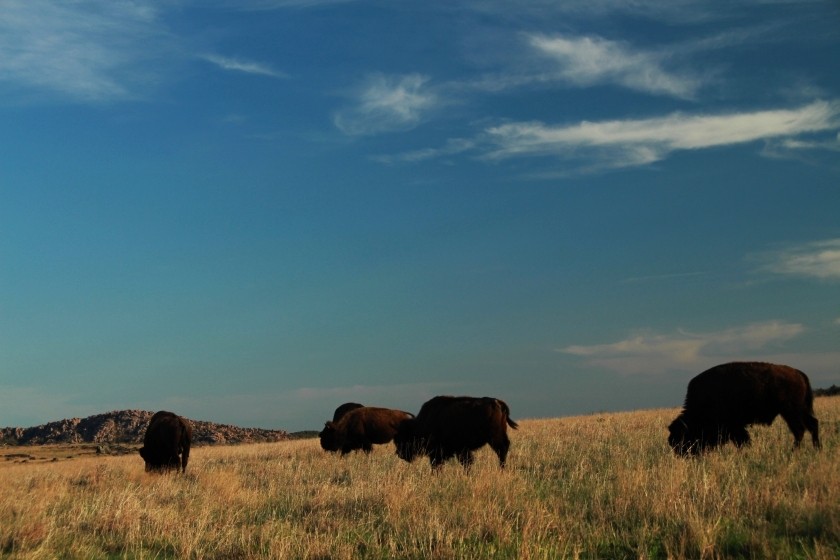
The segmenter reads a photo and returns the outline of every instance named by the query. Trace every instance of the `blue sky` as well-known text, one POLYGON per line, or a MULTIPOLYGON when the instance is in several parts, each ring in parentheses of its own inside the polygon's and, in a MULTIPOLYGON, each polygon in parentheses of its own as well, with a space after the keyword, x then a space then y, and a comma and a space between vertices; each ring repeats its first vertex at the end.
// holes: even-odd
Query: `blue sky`
POLYGON ((736 0, 719 6, 697 1, 502 1, 398 2, 291 0, 84 0, 77 2, 5 0, 0 18, 0 426, 25 426, 123 408, 169 409, 196 419, 293 430, 316 428, 345 400, 415 411, 434 394, 492 395, 506 399, 517 419, 680 405, 688 378, 713 365, 735 359, 777 361, 801 368, 818 388, 840 382, 840 10, 837 2, 736 0))

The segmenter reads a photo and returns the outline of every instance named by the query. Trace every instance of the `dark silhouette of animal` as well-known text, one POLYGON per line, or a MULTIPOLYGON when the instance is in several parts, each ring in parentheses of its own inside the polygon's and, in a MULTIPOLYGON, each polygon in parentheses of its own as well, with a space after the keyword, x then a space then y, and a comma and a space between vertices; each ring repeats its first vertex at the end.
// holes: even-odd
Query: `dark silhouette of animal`
POLYGON ((153 415, 146 430, 144 438, 144 446, 139 449, 139 453, 144 460, 146 472, 166 472, 172 470, 185 472, 189 458, 192 433, 191 425, 187 420, 171 412, 159 411, 153 415))
POLYGON ((819 423, 813 412, 813 393, 807 376, 802 372, 789 366, 755 362, 735 362, 716 366, 699 374, 690 380, 682 412, 669 426, 669 444, 677 455, 696 455, 731 441, 738 447, 750 444, 750 438, 746 427, 753 424, 770 425, 778 414, 782 416, 794 437, 794 446, 798 448, 806 430, 810 431, 814 447, 819 448, 819 423))
POLYGON ((365 453, 371 453, 373 444, 386 444, 392 440, 401 422, 414 416, 410 413, 393 409, 361 406, 348 411, 337 421, 328 421, 319 435, 321 447, 327 451, 339 451, 344 455, 354 450, 362 449, 365 453))
POLYGON ((365 405, 358 403, 348 402, 341 405, 335 409, 332 421, 337 422, 349 411, 357 408, 361 408, 365 405))
POLYGON ((423 404, 416 418, 404 421, 394 439, 398 456, 411 463, 418 455, 428 456, 432 467, 436 468, 452 457, 457 457, 464 467, 469 467, 474 460, 473 451, 488 443, 498 457, 500 466, 504 468, 510 444, 506 427, 518 428, 518 424, 511 419, 508 405, 503 400, 487 397, 479 398, 464 396, 437 396, 423 404))
MULTIPOLYGON (((335 442, 334 430, 327 430, 325 425, 325 430, 319 435, 322 448, 327 451, 338 452, 339 448, 335 442)), ((350 411, 355 409, 365 407, 362 404, 353 402, 347 402, 337 407, 334 412, 332 420, 333 424, 338 423, 345 414, 350 411)))

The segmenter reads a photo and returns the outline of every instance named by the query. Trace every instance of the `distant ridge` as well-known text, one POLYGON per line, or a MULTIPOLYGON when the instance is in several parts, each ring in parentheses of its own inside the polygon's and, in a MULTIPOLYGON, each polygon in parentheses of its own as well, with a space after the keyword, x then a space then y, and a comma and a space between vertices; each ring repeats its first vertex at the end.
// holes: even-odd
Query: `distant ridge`
MULTIPOLYGON (((9 427, 0 429, 0 443, 16 445, 34 445, 64 443, 91 443, 112 444, 141 443, 149 420, 155 412, 136 410, 123 410, 94 415, 83 419, 77 418, 65 419, 30 428, 9 427)), ((193 430, 193 444, 223 444, 269 442, 280 441, 290 439, 287 431, 252 428, 242 428, 234 426, 190 419, 193 430)))

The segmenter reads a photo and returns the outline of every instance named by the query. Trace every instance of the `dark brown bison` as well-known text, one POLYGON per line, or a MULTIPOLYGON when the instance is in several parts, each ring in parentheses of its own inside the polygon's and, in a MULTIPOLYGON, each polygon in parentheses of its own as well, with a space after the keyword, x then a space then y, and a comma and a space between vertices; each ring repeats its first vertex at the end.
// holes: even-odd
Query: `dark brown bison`
POLYGON ((463 466, 469 467, 474 460, 472 452, 488 443, 499 458, 500 466, 504 468, 510 443, 507 433, 507 425, 516 430, 518 424, 511 419, 508 405, 502 400, 486 397, 481 398, 469 397, 437 396, 424 403, 416 417, 403 422, 394 439, 398 457, 410 462, 419 455, 427 455, 433 468, 437 468, 449 458, 456 456, 463 466))
POLYGON ((341 405, 335 409, 332 421, 337 422, 348 412, 357 408, 361 408, 365 405, 358 403, 348 402, 341 405))
POLYGON ((814 447, 819 448, 818 422, 813 412, 813 395, 808 378, 804 373, 789 366, 754 362, 736 362, 716 366, 699 374, 689 382, 683 410, 679 416, 670 424, 668 442, 677 455, 695 455, 731 441, 738 447, 749 444, 751 439, 745 427, 754 424, 770 425, 779 414, 783 417, 794 437, 795 448, 799 446, 806 429, 810 432, 814 447))
POLYGON ((139 449, 139 453, 145 462, 145 471, 151 471, 166 472, 170 470, 185 472, 189 458, 192 433, 192 428, 187 420, 171 412, 159 411, 153 415, 146 430, 143 447, 139 449))
POLYGON ((340 451, 342 455, 349 453, 354 450, 361 449, 368 453, 372 451, 373 444, 386 444, 392 440, 401 422, 414 416, 409 413, 402 411, 385 408, 361 406, 348 411, 337 421, 328 421, 319 435, 321 447, 328 451, 340 451))

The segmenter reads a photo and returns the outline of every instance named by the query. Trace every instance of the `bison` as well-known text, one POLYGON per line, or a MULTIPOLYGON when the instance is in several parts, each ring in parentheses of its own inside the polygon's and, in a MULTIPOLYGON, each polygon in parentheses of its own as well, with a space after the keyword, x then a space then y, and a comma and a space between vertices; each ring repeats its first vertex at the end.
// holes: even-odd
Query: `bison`
POLYGON ((357 403, 352 402, 348 402, 341 405, 335 409, 332 421, 337 422, 348 412, 355 409, 364 407, 364 405, 357 403))
POLYGON ((392 441, 399 425, 405 420, 414 417, 410 413, 393 409, 361 406, 348 411, 337 421, 328 421, 319 435, 321 447, 327 451, 339 451, 344 455, 354 450, 361 449, 367 453, 371 453, 373 444, 385 444, 392 441))
POLYGON ((433 468, 438 468, 449 458, 456 456, 464 467, 469 467, 474 460, 473 451, 487 444, 494 450, 503 469, 510 444, 506 426, 516 429, 519 425, 511 419, 508 405, 503 400, 487 397, 479 398, 464 396, 437 396, 423 404, 416 418, 404 421, 394 439, 398 456, 409 463, 419 455, 427 455, 433 468))
POLYGON ((146 472, 154 471, 161 472, 166 472, 170 470, 185 472, 189 458, 192 433, 192 428, 187 420, 171 412, 159 411, 153 415, 146 430, 143 447, 139 449, 139 453, 144 460, 146 472))
POLYGON ((745 427, 754 424, 770 425, 779 414, 783 417, 794 437, 794 446, 798 448, 806 430, 810 431, 814 447, 819 449, 818 421, 813 412, 813 395, 808 378, 804 373, 789 366, 755 362, 735 362, 716 366, 699 374, 689 382, 683 409, 678 417, 670 424, 668 442, 677 455, 697 455, 732 440, 737 448, 749 444, 751 439, 745 427))

